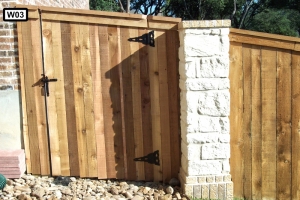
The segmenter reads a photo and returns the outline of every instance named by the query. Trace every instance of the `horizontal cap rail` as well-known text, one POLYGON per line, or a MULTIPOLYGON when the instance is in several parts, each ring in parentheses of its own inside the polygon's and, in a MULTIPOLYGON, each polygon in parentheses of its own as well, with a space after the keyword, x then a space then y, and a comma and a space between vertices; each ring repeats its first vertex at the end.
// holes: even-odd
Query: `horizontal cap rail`
POLYGON ((56 7, 37 6, 25 5, 16 5, 17 8, 27 8, 28 10, 29 19, 39 19, 39 10, 41 11, 43 20, 66 21, 73 22, 92 23, 110 25, 124 26, 135 27, 140 27, 154 29, 167 29, 178 30, 178 23, 182 21, 181 18, 177 18, 157 16, 148 16, 140 14, 122 13, 114 12, 100 11, 81 9, 60 8, 56 7))
POLYGON ((264 33, 252 31, 230 28, 230 32, 229 37, 230 41, 248 44, 249 44, 272 47, 282 49, 286 49, 296 51, 300 51, 300 38, 295 37, 285 36, 274 34, 264 33))

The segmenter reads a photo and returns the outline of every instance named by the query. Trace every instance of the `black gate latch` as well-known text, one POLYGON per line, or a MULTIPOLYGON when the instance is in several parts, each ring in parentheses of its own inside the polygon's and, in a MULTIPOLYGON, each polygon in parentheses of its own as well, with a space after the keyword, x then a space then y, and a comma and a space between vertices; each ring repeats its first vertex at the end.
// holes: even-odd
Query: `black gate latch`
POLYGON ((144 34, 141 36, 133 38, 129 38, 128 41, 137 42, 139 42, 146 45, 150 45, 151 47, 155 47, 154 32, 155 31, 151 31, 148 33, 144 34))
POLYGON ((47 75, 46 77, 45 74, 41 74, 42 76, 41 81, 43 82, 43 86, 41 86, 45 88, 44 89, 46 92, 47 96, 49 96, 49 87, 48 83, 51 82, 55 82, 58 80, 56 79, 48 79, 47 75))
POLYGON ((141 157, 137 158, 134 158, 134 161, 142 161, 147 162, 151 164, 160 165, 159 152, 159 150, 157 150, 152 153, 150 153, 146 156, 141 157))

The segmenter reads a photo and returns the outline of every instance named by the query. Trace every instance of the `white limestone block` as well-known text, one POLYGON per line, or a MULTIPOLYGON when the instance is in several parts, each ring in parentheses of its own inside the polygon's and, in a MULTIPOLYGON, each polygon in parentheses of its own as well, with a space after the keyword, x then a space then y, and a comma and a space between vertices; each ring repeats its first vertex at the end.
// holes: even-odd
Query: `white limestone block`
POLYGON ((199 102, 198 106, 199 106, 198 110, 200 114, 204 115, 213 116, 228 116, 230 112, 230 95, 229 90, 215 90, 213 91, 199 92, 199 102))
POLYGON ((230 127, 229 118, 227 117, 220 117, 219 120, 220 127, 221 129, 221 133, 224 134, 229 134, 230 132, 230 127))
POLYGON ((199 78, 225 78, 229 76, 229 57, 227 56, 219 56, 217 57, 209 57, 201 58, 199 67, 196 67, 196 77, 199 78))
POLYGON ((198 144, 213 143, 217 143, 219 139, 219 136, 220 134, 216 132, 211 132, 213 133, 189 133, 185 135, 187 137, 183 138, 189 144, 198 144))
POLYGON ((219 134, 219 142, 222 143, 229 143, 230 141, 230 134, 219 134))
POLYGON ((196 74, 196 67, 195 67, 197 62, 193 61, 189 61, 191 62, 179 62, 179 71, 180 77, 184 79, 187 78, 195 78, 196 74))
POLYGON ((184 154, 188 161, 189 160, 200 160, 200 155, 201 145, 197 144, 189 144, 185 143, 182 139, 181 144, 181 150, 183 154, 184 154))
POLYGON ((229 83, 229 79, 227 78, 191 78, 184 80, 180 80, 179 85, 180 89, 183 90, 197 91, 212 90, 218 90, 229 89, 230 85, 229 83))
POLYGON ((203 133, 212 132, 220 132, 221 130, 220 122, 219 121, 219 117, 213 117, 200 115, 199 118, 199 131, 203 133))
POLYGON ((229 28, 220 28, 220 35, 224 35, 228 36, 230 31, 229 28))
POLYGON ((215 143, 213 144, 206 144, 202 145, 201 155, 201 159, 221 159, 230 158, 230 145, 225 143, 215 143))
POLYGON ((191 113, 197 113, 198 108, 199 94, 198 92, 190 91, 181 91, 180 97, 181 101, 181 110, 191 113))
POLYGON ((188 176, 194 176, 207 175, 211 175, 218 174, 222 173, 222 161, 216 160, 195 160, 189 161, 182 159, 182 165, 183 163, 183 162, 187 162, 186 166, 184 167, 188 168, 186 170, 184 169, 187 173, 188 176))
POLYGON ((229 173, 230 171, 230 163, 228 159, 227 159, 223 161, 222 164, 222 173, 229 173))
POLYGON ((187 35, 185 35, 184 40, 184 48, 183 52, 185 57, 198 57, 211 56, 220 55, 222 54, 221 49, 222 44, 221 44, 219 36, 207 35, 202 35, 200 38, 199 35, 191 34, 187 35))

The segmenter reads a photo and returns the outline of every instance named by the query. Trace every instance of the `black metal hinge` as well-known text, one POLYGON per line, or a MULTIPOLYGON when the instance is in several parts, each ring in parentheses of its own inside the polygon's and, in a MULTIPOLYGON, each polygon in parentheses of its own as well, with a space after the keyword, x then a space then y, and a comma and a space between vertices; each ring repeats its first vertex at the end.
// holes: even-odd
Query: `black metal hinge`
POLYGON ((46 95, 49 96, 49 87, 48 83, 51 82, 55 82, 58 80, 56 79, 48 79, 47 75, 46 77, 45 74, 42 74, 41 82, 43 83, 42 87, 44 87, 45 92, 46 90, 46 95))
POLYGON ((135 42, 139 42, 143 44, 148 45, 152 47, 155 47, 154 32, 155 31, 151 31, 148 33, 144 34, 141 36, 133 38, 129 38, 128 41, 135 42))
POLYGON ((147 162, 151 164, 160 165, 159 152, 159 150, 157 150, 152 153, 150 153, 146 156, 141 157, 137 158, 134 158, 134 161, 142 161, 147 162))

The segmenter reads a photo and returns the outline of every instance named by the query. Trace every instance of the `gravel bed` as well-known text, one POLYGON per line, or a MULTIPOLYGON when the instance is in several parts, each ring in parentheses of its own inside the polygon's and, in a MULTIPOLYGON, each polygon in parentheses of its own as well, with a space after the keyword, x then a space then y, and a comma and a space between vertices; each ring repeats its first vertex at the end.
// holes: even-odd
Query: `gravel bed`
POLYGON ((123 181, 119 180, 109 180, 87 179, 71 177, 59 177, 35 176, 28 174, 19 179, 7 179, 7 183, 4 189, 0 191, 0 200, 9 200, 13 199, 24 200, 44 199, 55 200, 59 199, 66 200, 75 200, 79 199, 88 200, 93 200, 97 199, 104 200, 125 200, 129 199, 134 200, 189 200, 186 196, 180 192, 179 181, 175 178, 170 180, 169 184, 165 184, 154 182, 123 181))

